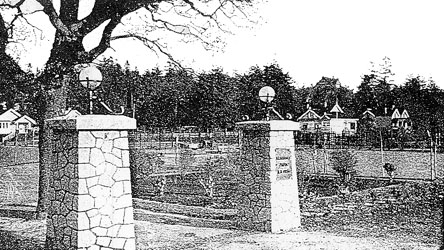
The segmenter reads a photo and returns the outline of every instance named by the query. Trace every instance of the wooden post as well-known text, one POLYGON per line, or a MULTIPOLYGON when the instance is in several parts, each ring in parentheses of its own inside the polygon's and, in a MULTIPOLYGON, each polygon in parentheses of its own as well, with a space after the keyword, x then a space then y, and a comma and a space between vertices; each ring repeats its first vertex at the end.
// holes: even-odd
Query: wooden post
POLYGON ((436 172, 436 153, 437 155, 436 141, 434 144, 434 155, 433 153, 434 158, 433 162, 434 168, 434 173, 435 179, 437 175, 436 172))
POLYGON ((326 145, 325 140, 324 141, 323 151, 324 167, 324 174, 328 173, 327 172, 327 157, 325 145, 326 145))
POLYGON ((317 168, 315 162, 315 157, 317 154, 317 152, 315 148, 314 149, 314 150, 312 154, 313 158, 312 157, 313 163, 313 168, 314 174, 317 174, 318 173, 317 168))
POLYGON ((26 128, 25 132, 26 130, 25 137, 24 146, 28 146, 27 140, 28 141, 29 130, 26 128))
POLYGON ((436 176, 436 142, 435 144, 432 138, 431 139, 431 147, 432 157, 432 161, 431 178, 433 180, 435 180, 436 176))
POLYGON ((161 136, 161 129, 159 126, 158 131, 158 141, 159 149, 161 150, 162 149, 161 136))
POLYGON ((32 146, 34 146, 35 131, 35 130, 36 129, 32 129, 32 137, 31 138, 32 146))
POLYGON ((430 160, 431 166, 430 164, 431 170, 430 168, 431 174, 431 180, 434 180, 436 177, 435 160, 436 160, 435 155, 435 145, 434 145, 432 136, 430 132, 430 131, 427 130, 427 133, 430 139, 430 160))
POLYGON ((381 153, 382 169, 382 177, 384 177, 385 176, 384 167, 383 167, 385 163, 384 155, 383 144, 382 129, 380 129, 380 149, 381 153))

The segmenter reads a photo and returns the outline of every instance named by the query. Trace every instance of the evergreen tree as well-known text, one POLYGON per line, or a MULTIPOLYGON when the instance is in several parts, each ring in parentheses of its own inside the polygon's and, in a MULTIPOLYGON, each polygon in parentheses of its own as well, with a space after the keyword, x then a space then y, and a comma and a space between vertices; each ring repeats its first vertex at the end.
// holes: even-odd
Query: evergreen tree
POLYGON ((274 101, 272 102, 276 110, 283 116, 290 113, 293 117, 297 114, 299 110, 296 106, 296 93, 293 85, 294 83, 288 74, 283 72, 281 68, 276 64, 273 64, 266 66, 262 69, 258 66, 252 67, 248 73, 239 77, 240 84, 239 87, 239 95, 238 99, 239 107, 239 112, 243 115, 247 115, 250 119, 259 120, 264 118, 265 110, 264 112, 265 104, 259 100, 258 91, 265 86, 270 86, 275 90, 276 94, 274 101))

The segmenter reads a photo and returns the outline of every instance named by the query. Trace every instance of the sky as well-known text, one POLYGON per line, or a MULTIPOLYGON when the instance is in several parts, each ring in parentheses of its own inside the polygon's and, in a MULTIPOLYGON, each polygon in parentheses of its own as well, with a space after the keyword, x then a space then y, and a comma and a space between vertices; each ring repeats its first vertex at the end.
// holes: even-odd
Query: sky
MULTIPOLYGON (((219 66, 229 74, 247 72, 249 68, 256 65, 261 66, 277 63, 284 71, 290 75, 298 87, 314 84, 323 76, 339 78, 342 84, 354 89, 359 85, 362 75, 368 73, 371 67, 370 62, 380 63, 385 56, 391 59, 394 82, 399 85, 411 74, 420 75, 427 79, 432 77, 439 87, 444 88, 444 31, 444 16, 442 12, 444 4, 441 0, 389 0, 334 0, 312 0, 308 1, 292 0, 270 0, 257 6, 257 16, 261 17, 257 25, 236 29, 234 35, 223 35, 226 45, 223 51, 206 51, 197 45, 171 43, 170 48, 174 57, 185 66, 200 71, 206 71, 219 66)), ((165 58, 154 54, 139 42, 127 40, 112 42, 113 49, 106 52, 104 56, 111 56, 123 64, 127 61, 142 72, 157 66, 161 67, 165 66, 165 58)), ((39 49, 28 50, 20 55, 22 65, 30 62, 36 67, 43 67, 52 41, 50 35, 33 44, 39 49)), ((36 22, 45 23, 44 18, 35 16, 36 22)))

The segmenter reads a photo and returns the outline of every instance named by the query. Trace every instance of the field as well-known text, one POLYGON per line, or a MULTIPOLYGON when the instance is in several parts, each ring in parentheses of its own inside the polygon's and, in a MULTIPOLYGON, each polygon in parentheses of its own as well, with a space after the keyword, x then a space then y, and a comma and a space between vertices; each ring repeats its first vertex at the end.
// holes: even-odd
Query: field
MULTIPOLYGON (((302 218, 303 230, 319 232, 324 232, 340 236, 364 238, 363 237, 371 236, 378 239, 391 241, 418 242, 425 244, 439 244, 441 239, 440 227, 442 215, 441 208, 437 202, 441 199, 437 196, 444 193, 431 188, 433 185, 429 183, 423 183, 413 188, 406 188, 406 192, 412 197, 418 198, 418 200, 403 204, 397 207, 389 206, 385 208, 373 210, 371 213, 362 213, 358 212, 350 213, 335 213, 319 217, 305 216, 302 218), (423 206, 420 204, 428 204, 431 196, 434 200, 433 206, 423 206), (414 190, 422 190, 429 193, 425 195, 420 192, 414 190)), ((38 163, 26 164, 0 167, 0 201, 1 205, 35 205, 37 200, 38 178, 38 163)), ((427 173, 427 168, 419 169, 411 168, 411 171, 404 167, 403 171, 411 172, 412 177, 424 178, 427 173)), ((379 171, 370 168, 368 171, 379 171)), ((444 186, 440 189, 444 190, 444 186)))
MULTIPOLYGON (((343 213, 333 214, 323 217, 302 217, 303 231, 324 232, 330 234, 347 237, 367 237, 369 236, 386 241, 416 242, 424 244, 440 244, 440 226, 441 216, 440 209, 434 209, 427 217, 423 216, 415 216, 415 214, 406 214, 400 212, 390 215, 390 210, 380 210, 371 214, 357 213, 343 213)), ((0 188, 0 201, 2 205, 9 204, 35 204, 37 197, 37 178, 38 168, 37 164, 28 164, 8 168, 4 167, 0 168, 0 176, 2 176, 2 180, 0 188), (7 193, 8 187, 7 182, 8 178, 16 186, 15 193, 7 193), (10 179, 11 175, 16 177, 10 179)))
MULTIPOLYGON (((430 179, 433 159, 429 151, 401 151, 397 150, 385 151, 381 157, 381 152, 376 150, 351 150, 354 154, 357 161, 356 168, 358 176, 377 177, 387 176, 383 169, 383 161, 394 164, 397 168, 395 172, 395 178, 414 179, 430 179)), ((312 149, 296 149, 296 161, 298 172, 309 174, 317 173, 326 174, 336 174, 329 162, 330 153, 334 150, 312 149)), ((444 153, 436 153, 436 176, 440 177, 444 176, 444 153)))
POLYGON ((34 163, 29 164, 17 165, 8 167, 4 166, 0 167, 0 203, 4 205, 4 204, 8 204, 15 205, 13 204, 27 205, 36 204, 37 200, 38 184, 38 164, 34 163))

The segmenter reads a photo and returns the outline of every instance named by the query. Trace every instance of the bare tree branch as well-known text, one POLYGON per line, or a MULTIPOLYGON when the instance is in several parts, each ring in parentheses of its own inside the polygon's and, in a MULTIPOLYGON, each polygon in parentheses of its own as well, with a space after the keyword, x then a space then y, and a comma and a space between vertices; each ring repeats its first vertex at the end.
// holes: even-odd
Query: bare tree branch
POLYGON ((16 4, 0 3, 0 7, 16 8, 21 6, 25 1, 26 0, 22 0, 18 1, 16 4))
POLYGON ((97 46, 87 53, 87 58, 86 56, 85 60, 90 61, 95 58, 97 57, 110 47, 111 35, 116 26, 120 23, 122 17, 118 16, 117 16, 110 20, 110 21, 105 27, 102 36, 101 40, 98 46, 97 46))
POLYGON ((44 13, 48 16, 50 21, 57 30, 67 37, 74 37, 72 32, 71 31, 62 21, 56 11, 53 5, 51 0, 35 0, 38 2, 42 5, 44 13))
POLYGON ((150 13, 150 17, 152 21, 156 24, 157 24, 156 27, 167 30, 168 31, 176 34, 179 35, 189 36, 195 39, 200 41, 203 45, 207 47, 211 47, 211 44, 203 39, 202 36, 207 30, 206 28, 195 25, 189 25, 175 24, 169 21, 163 19, 159 17, 154 17, 154 13, 150 13))
POLYGON ((183 67, 180 62, 177 61, 171 54, 167 52, 163 46, 157 41, 155 40, 151 40, 143 36, 142 36, 135 34, 126 34, 124 35, 113 36, 110 40, 114 40, 126 38, 131 38, 136 39, 142 42, 146 46, 156 53, 158 55, 157 53, 159 52, 164 55, 168 57, 169 61, 171 61, 173 65, 181 69, 182 70, 186 70, 188 71, 189 69, 183 67))
POLYGON ((165 0, 128 0, 124 1, 114 0, 104 0, 102 1, 96 1, 96 2, 90 14, 86 17, 75 24, 75 28, 78 29, 79 33, 84 36, 99 26, 105 21, 113 18, 117 15, 122 17, 137 10, 141 8, 153 8, 157 4, 165 0))
POLYGON ((17 32, 15 28, 17 24, 23 21, 29 26, 33 28, 34 34, 36 30, 42 34, 43 32, 42 30, 30 22, 25 16, 28 15, 38 12, 43 10, 36 10, 26 13, 23 12, 21 8, 25 1, 26 0, 21 0, 14 4, 2 3, 1 2, 0 7, 11 9, 15 9, 16 13, 12 15, 12 18, 8 23, 3 20, 3 24, 6 29, 7 36, 4 38, 8 39, 5 42, 13 43, 14 41, 12 40, 8 40, 13 38, 16 40, 15 41, 20 40, 25 40, 18 38, 14 38, 14 33, 17 32))

